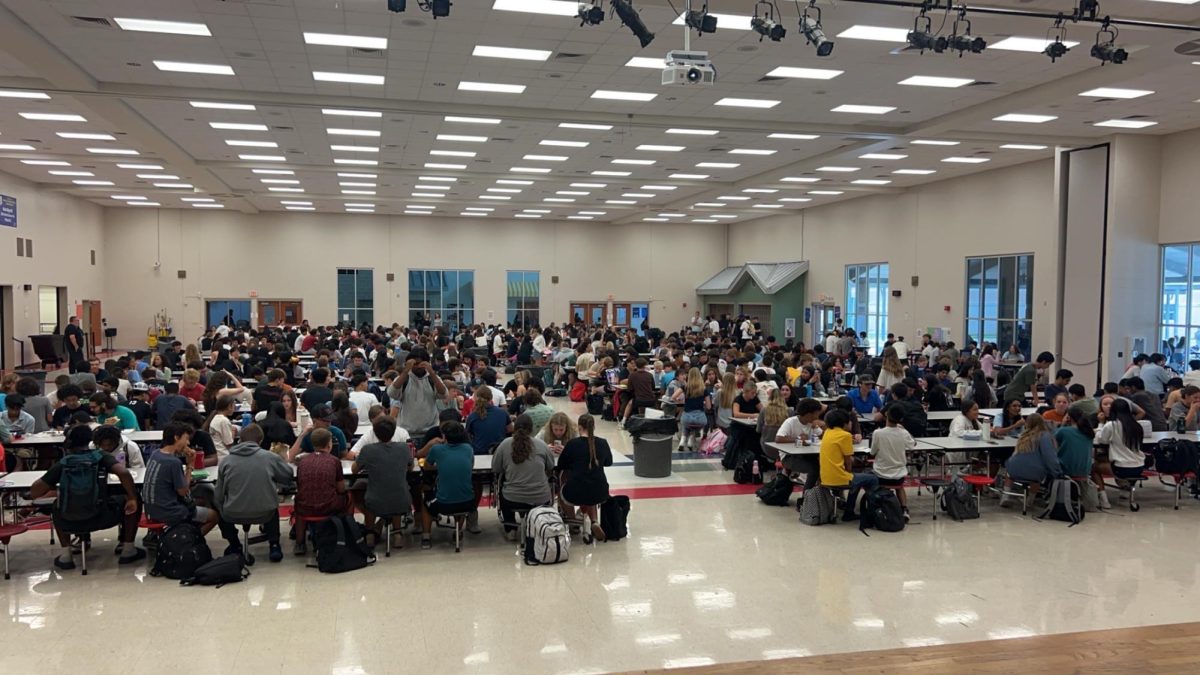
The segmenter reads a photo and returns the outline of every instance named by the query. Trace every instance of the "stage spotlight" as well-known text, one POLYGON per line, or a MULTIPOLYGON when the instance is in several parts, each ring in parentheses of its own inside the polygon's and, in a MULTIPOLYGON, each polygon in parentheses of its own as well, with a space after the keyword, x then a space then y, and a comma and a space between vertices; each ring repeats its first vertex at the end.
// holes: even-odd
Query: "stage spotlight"
POLYGON ((980 53, 986 48, 986 41, 978 37, 972 37, 970 34, 961 36, 957 35, 951 36, 948 48, 954 51, 958 51, 961 57, 963 52, 980 53))
POLYGON ((581 26, 588 25, 598 25, 604 20, 605 14, 604 10, 598 6, 581 2, 579 5, 577 17, 581 20, 581 26))
POLYGON ((1063 57, 1070 49, 1059 39, 1057 39, 1048 45, 1043 51, 1046 56, 1050 57, 1052 62, 1054 62, 1059 58, 1063 57))
POLYGON ((776 22, 776 8, 773 2, 761 0, 755 5, 755 13, 751 21, 751 28, 760 35, 760 43, 764 37, 779 42, 786 36, 786 29, 776 22), (760 16, 759 8, 763 10, 760 16))
POLYGON ((1127 51, 1115 45, 1118 32, 1116 28, 1112 27, 1106 17, 1101 29, 1097 31, 1095 43, 1091 49, 1091 56, 1105 64, 1110 62, 1118 65, 1126 62, 1128 55, 1127 51))
POLYGON ((387 1, 389 11, 396 13, 406 12, 406 8, 407 0, 389 0, 387 1))
POLYGON ((704 9, 690 11, 686 18, 686 25, 694 29, 700 34, 709 33, 715 33, 717 29, 718 21, 716 16, 707 13, 707 4, 704 9))
POLYGON ((931 50, 941 53, 948 45, 948 39, 935 37, 931 27, 931 21, 923 8, 914 21, 913 29, 906 36, 909 47, 922 51, 931 50))
POLYGON ((447 17, 450 13, 450 8, 452 4, 450 0, 431 0, 429 3, 431 12, 434 19, 447 17))
POLYGON ((628 27, 639 40, 642 48, 649 45, 654 39, 656 35, 648 30, 637 11, 633 6, 631 0, 611 0, 611 4, 622 24, 628 27))
POLYGON ((808 44, 812 44, 815 48, 819 57, 827 57, 833 52, 834 42, 826 37, 821 24, 821 10, 815 4, 816 0, 811 0, 810 4, 805 10, 800 19, 800 29, 808 44))

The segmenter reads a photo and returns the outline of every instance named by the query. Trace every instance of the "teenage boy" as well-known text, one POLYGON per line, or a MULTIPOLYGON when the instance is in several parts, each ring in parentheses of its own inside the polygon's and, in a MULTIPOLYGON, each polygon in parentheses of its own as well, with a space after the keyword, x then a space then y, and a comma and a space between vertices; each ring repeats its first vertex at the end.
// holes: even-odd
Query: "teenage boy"
POLYGON ((169 527, 189 520, 200 525, 202 534, 206 534, 218 524, 218 514, 216 510, 202 506, 190 506, 190 481, 187 470, 194 464, 194 452, 189 446, 193 428, 180 422, 169 422, 163 430, 162 445, 159 450, 153 453, 147 463, 143 490, 147 517, 164 523, 169 527))
POLYGON ((67 427, 72 416, 78 412, 88 413, 81 405, 83 393, 79 385, 69 384, 57 391, 58 399, 62 404, 53 412, 51 423, 54 428, 59 429, 67 427))
POLYGON ((875 458, 872 471, 878 478, 880 486, 893 489, 896 493, 903 509, 905 522, 909 521, 909 514, 904 483, 908 473, 907 462, 907 453, 916 447, 916 442, 909 432, 901 425, 904 419, 904 411, 899 407, 893 407, 888 410, 886 427, 877 430, 871 435, 871 453, 875 458))
POLYGON ((144 382, 131 384, 129 399, 126 405, 134 414, 140 429, 150 429, 152 424, 152 409, 149 400, 149 386, 144 382))
POLYGON ((1037 382, 1039 374, 1055 362, 1055 357, 1049 351, 1044 351, 1037 356, 1035 362, 1024 364, 1003 391, 1002 404, 1012 400, 1023 400, 1026 392, 1030 393, 1033 408, 1039 406, 1039 394, 1037 388, 1037 382))
POLYGON ((1053 402, 1057 394, 1061 393, 1068 394, 1071 380, 1073 377, 1073 372, 1066 369, 1061 369, 1056 372, 1054 381, 1046 386, 1044 390, 1045 398, 1047 402, 1053 402))
POLYGON ((265 373, 266 382, 258 385, 253 392, 253 413, 268 411, 271 403, 283 400, 283 387, 286 375, 282 369, 272 368, 265 373))
MULTIPOLYGON (((805 447, 818 442, 824 431, 820 418, 825 406, 811 398, 804 398, 797 403, 795 415, 786 419, 776 432, 775 443, 795 445, 797 439, 805 447)), ((818 457, 812 454, 796 453, 781 453, 784 468, 790 473, 802 473, 806 476, 804 486, 806 491, 816 486, 820 478, 818 457)))
POLYGON ((883 407, 883 403, 875 387, 875 380, 867 374, 858 379, 858 388, 849 392, 848 397, 859 415, 874 419, 877 422, 882 420, 881 411, 883 407))
POLYGON ((323 367, 318 367, 312 371, 310 383, 301 396, 301 404, 308 410, 312 410, 322 403, 330 403, 334 394, 327 384, 330 373, 328 369, 323 367))
POLYGON ((179 394, 179 382, 169 382, 165 385, 164 392, 156 398, 151 406, 151 411, 154 422, 154 428, 162 430, 172 419, 177 411, 194 409, 194 404, 191 399, 179 394))
POLYGON ((227 457, 219 465, 214 501, 220 513, 219 525, 223 536, 234 550, 229 552, 243 553, 236 524, 262 524, 269 543, 269 558, 271 562, 279 562, 284 558, 280 542, 280 525, 278 509, 278 487, 291 485, 294 479, 292 468, 278 455, 260 447, 264 431, 256 424, 251 424, 240 432, 240 442, 232 447, 227 457))
POLYGON ((835 488, 849 488, 842 521, 851 521, 858 518, 855 512, 855 506, 860 491, 865 488, 871 489, 879 485, 878 477, 872 473, 852 473, 854 439, 848 430, 851 421, 848 413, 840 409, 833 409, 825 417, 826 430, 822 438, 820 449, 820 464, 821 484, 826 487, 835 488))
POLYGON ((111 394, 98 392, 89 398, 89 410, 99 424, 112 424, 123 430, 140 431, 135 413, 127 407, 118 404, 116 398, 111 394))

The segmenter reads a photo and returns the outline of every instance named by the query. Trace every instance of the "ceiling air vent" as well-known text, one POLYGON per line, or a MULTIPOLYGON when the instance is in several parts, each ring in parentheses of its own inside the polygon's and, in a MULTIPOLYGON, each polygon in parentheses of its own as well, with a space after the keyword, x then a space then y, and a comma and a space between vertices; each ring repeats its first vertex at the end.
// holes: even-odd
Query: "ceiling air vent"
POLYGON ((99 27, 109 29, 115 28, 113 24, 108 18, 98 17, 71 16, 71 20, 75 23, 95 27, 99 27))
POLYGON ((769 76, 764 76, 758 79, 757 82, 762 83, 768 83, 781 82, 789 78, 780 77, 776 76, 771 76, 767 75, 769 76))
POLYGON ((349 49, 349 55, 353 57, 372 58, 379 59, 384 58, 385 53, 384 50, 378 49, 353 47, 349 49))
POLYGON ((554 60, 575 60, 587 58, 588 55, 577 53, 564 52, 560 53, 556 53, 552 56, 554 60))

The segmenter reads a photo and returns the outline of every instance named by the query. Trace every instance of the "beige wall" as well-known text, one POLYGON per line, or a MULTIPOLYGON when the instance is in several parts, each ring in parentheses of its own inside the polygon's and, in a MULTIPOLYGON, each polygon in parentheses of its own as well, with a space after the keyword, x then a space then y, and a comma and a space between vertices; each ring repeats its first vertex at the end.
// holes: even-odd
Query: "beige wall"
POLYGON ((951 328, 951 337, 961 341, 964 327, 965 257, 1032 252, 1035 256, 1034 350, 1052 349, 1056 341, 1057 281, 1059 262, 1053 162, 1045 160, 921 186, 900 194, 872 196, 805 210, 800 214, 731 225, 729 263, 809 260, 808 287, 809 303, 822 295, 834 297, 839 305, 845 306, 845 265, 872 262, 889 262, 893 290, 903 291, 901 298, 890 298, 889 329, 912 340, 917 331, 929 326, 951 328), (919 286, 912 288, 909 277, 919 276, 919 286))
POLYGON ((20 359, 20 347, 9 338, 25 339, 25 361, 33 362, 35 358, 28 336, 39 332, 38 286, 43 285, 68 287, 69 311, 73 312, 75 304, 85 299, 104 299, 103 270, 105 263, 101 207, 54 191, 43 189, 9 174, 0 173, 0 194, 17 197, 18 228, 0 227, 0 286, 12 286, 12 307, 4 308, 7 315, 11 309, 11 325, 6 318, 4 343, 5 365, 14 368, 20 359), (18 237, 33 240, 33 258, 16 256, 16 241, 18 237), (90 265, 91 250, 97 251, 97 266, 90 265), (26 284, 33 286, 30 292, 22 290, 26 284))
POLYGON ((109 319, 144 331, 155 311, 165 308, 180 339, 193 339, 204 329, 204 299, 239 299, 256 290, 260 298, 303 298, 305 317, 317 324, 336 320, 336 267, 374 267, 376 323, 407 322, 407 271, 412 268, 476 270, 476 320, 501 322, 506 314, 506 270, 540 270, 543 322, 567 320, 570 301, 607 300, 652 301, 651 321, 665 327, 680 326, 694 312, 696 286, 725 265, 725 226, 676 223, 625 225, 380 216, 261 213, 256 216, 230 212, 124 209, 105 210, 106 234, 110 247, 139 253, 126 264, 108 271, 109 291, 122 302, 109 319), (161 270, 154 270, 155 250, 161 250, 161 270), (395 282, 386 282, 386 272, 396 273, 395 282), (176 279, 180 268, 188 272, 185 280, 176 279))
POLYGON ((1196 189, 1200 181, 1200 129, 1164 137, 1161 143, 1161 191, 1159 233, 1159 243, 1193 242, 1200 241, 1200 189, 1196 189))

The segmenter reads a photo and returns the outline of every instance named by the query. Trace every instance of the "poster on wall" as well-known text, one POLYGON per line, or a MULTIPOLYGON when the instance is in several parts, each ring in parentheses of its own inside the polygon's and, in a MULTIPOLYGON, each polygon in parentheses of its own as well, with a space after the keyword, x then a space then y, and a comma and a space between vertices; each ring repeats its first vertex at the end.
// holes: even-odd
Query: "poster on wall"
POLYGON ((950 328, 944 327, 926 327, 925 333, 931 335, 932 342, 939 343, 945 343, 951 339, 951 332, 950 328))
POLYGON ((784 318, 784 339, 794 339, 796 336, 796 318, 784 318))
POLYGON ((17 202, 15 197, 4 195, 0 195, 0 226, 17 227, 17 202))

